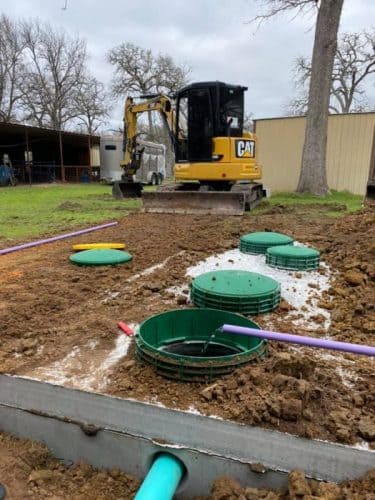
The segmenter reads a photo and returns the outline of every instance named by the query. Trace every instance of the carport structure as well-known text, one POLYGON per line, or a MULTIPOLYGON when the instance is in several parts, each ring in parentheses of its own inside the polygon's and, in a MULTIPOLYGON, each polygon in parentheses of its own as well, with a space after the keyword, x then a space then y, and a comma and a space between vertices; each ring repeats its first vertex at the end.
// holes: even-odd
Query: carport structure
POLYGON ((60 131, 12 123, 0 123, 0 162, 4 162, 4 155, 8 155, 18 181, 22 183, 28 181, 26 166, 31 165, 32 181, 37 182, 68 181, 73 182, 98 178, 99 155, 92 154, 99 149, 100 137, 66 131, 60 131))

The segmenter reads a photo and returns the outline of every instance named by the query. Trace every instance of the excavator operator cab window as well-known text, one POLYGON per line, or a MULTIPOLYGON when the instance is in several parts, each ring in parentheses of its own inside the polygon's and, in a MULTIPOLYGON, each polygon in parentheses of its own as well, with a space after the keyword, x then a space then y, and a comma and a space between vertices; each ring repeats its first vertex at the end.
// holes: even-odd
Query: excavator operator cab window
POLYGON ((219 98, 220 105, 219 114, 220 118, 218 128, 218 136, 233 137, 241 137, 243 132, 244 104, 244 89, 241 87, 235 88, 237 87, 232 88, 228 86, 220 88, 220 100, 219 98))
POLYGON ((212 162, 213 137, 241 137, 243 130, 244 108, 244 94, 246 87, 231 85, 220 82, 203 82, 190 85, 181 90, 177 96, 176 109, 177 116, 176 141, 176 162, 212 162))
POLYGON ((181 96, 179 99, 177 109, 177 122, 176 145, 177 145, 176 156, 179 161, 188 161, 188 100, 187 96, 181 96))
POLYGON ((185 92, 179 95, 177 105, 177 150, 176 159, 178 162, 191 161, 212 161, 213 116, 210 91, 209 88, 190 88, 185 92))

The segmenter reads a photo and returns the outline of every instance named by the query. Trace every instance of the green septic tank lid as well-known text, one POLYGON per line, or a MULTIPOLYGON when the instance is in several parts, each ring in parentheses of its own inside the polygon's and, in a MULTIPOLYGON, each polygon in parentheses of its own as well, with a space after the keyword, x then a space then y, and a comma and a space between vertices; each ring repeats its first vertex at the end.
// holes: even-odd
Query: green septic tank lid
POLYGON ((114 265, 127 262, 133 259, 130 253, 119 250, 113 249, 89 249, 91 250, 82 251, 78 253, 74 254, 70 256, 70 261, 75 264, 80 265, 94 266, 103 265, 114 265))
POLYGON ((271 278, 260 274, 246 271, 232 270, 223 270, 208 272, 203 274, 194 279, 192 283, 192 288, 198 291, 204 292, 209 295, 220 296, 228 296, 241 298, 262 297, 270 294, 279 289, 279 284, 271 278))
POLYGON ((314 248, 298 246, 277 246, 268 248, 266 252, 266 262, 269 266, 293 270, 309 270, 318 269, 320 262, 320 252, 314 248))
POLYGON ((285 245, 293 243, 293 238, 283 234, 275 232, 254 232, 241 236, 241 241, 257 245, 285 245))
POLYGON ((271 247, 267 249, 267 254, 272 255, 278 256, 295 258, 296 259, 315 258, 320 256, 320 252, 314 248, 299 246, 287 246, 281 245, 283 246, 279 246, 271 247))

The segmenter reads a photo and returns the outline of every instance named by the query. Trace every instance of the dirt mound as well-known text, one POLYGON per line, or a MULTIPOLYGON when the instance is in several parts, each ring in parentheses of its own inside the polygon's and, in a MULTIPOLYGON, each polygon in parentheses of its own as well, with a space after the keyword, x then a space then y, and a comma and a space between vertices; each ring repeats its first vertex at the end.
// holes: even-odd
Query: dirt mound
POLYGON ((27 440, 16 439, 0 432, 0 481, 6 488, 8 499, 71 499, 78 500, 95 499, 99 500, 110 499, 115 500, 119 499, 128 500, 133 497, 140 485, 140 481, 118 470, 104 471, 97 471, 85 463, 71 464, 65 464, 61 461, 52 458, 47 448, 40 444, 27 440))
POLYGON ((288 474, 288 486, 280 490, 273 490, 248 487, 244 488, 235 480, 229 477, 220 477, 214 483, 210 495, 198 497, 196 500, 257 500, 261 499, 270 500, 285 500, 308 499, 337 500, 345 499, 358 500, 366 499, 370 500, 375 494, 375 468, 359 480, 347 481, 340 484, 328 483, 307 480, 302 471, 295 470, 288 474))

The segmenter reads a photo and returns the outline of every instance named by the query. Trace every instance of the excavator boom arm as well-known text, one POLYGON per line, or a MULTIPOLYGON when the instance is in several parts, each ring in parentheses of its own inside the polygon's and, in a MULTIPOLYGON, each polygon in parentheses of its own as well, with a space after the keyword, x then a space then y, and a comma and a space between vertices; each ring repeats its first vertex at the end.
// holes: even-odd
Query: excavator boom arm
POLYGON ((137 147, 136 143, 137 135, 137 123, 139 115, 148 112, 159 112, 171 138, 173 144, 174 113, 171 101, 167 96, 161 94, 157 96, 135 104, 133 97, 128 97, 125 102, 123 122, 124 120, 124 158, 121 164, 126 174, 133 175, 140 165, 140 161, 141 153, 139 158, 136 157, 137 153, 137 147))

